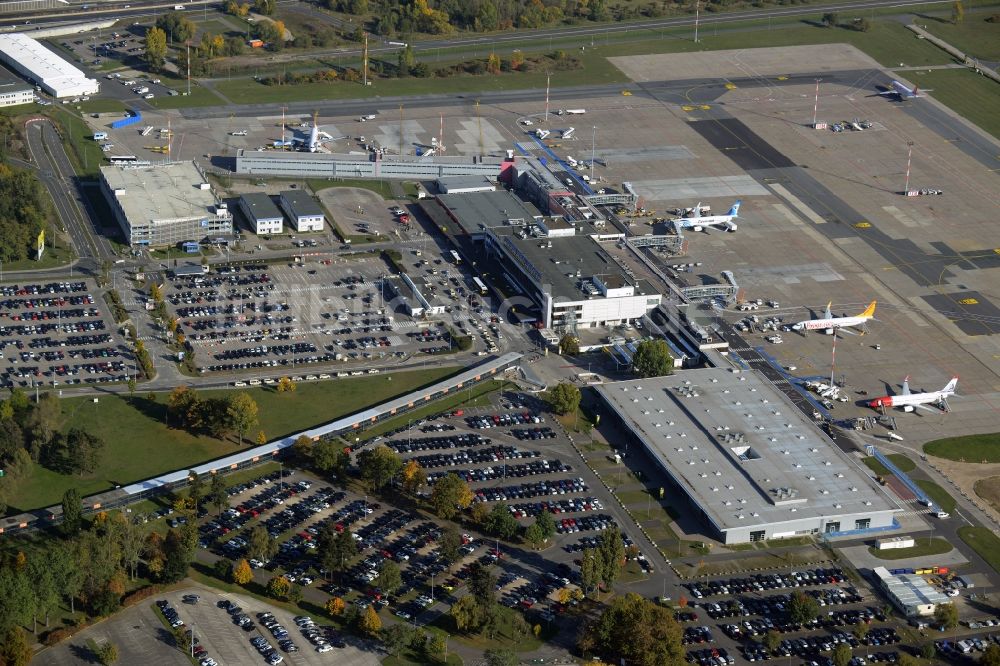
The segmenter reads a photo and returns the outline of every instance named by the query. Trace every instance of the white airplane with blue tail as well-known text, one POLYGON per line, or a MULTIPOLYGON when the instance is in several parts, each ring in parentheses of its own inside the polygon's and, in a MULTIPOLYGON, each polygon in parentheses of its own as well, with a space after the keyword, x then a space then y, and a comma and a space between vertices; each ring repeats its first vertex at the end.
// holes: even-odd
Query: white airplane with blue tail
POLYGON ((693 209, 690 217, 680 217, 669 220, 678 232, 684 229, 691 229, 695 231, 701 231, 707 227, 719 227, 734 233, 737 229, 737 225, 733 220, 738 217, 741 200, 737 200, 726 214, 720 215, 703 216, 701 213, 702 209, 700 201, 693 209))

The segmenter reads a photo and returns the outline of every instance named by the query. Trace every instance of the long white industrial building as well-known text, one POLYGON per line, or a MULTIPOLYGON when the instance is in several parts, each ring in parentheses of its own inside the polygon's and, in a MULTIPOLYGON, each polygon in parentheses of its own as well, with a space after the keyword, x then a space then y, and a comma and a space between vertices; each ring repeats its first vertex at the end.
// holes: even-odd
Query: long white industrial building
POLYGON ((22 33, 0 34, 0 60, 11 69, 28 79, 29 83, 40 86, 45 92, 57 98, 91 95, 99 92, 99 82, 95 79, 88 78, 85 73, 34 39, 22 33))

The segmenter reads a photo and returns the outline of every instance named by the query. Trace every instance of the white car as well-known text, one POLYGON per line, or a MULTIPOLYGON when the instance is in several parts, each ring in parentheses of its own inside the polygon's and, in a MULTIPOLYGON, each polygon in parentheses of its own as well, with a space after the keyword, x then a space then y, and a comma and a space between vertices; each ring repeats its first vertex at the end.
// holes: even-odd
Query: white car
POLYGON ((316 652, 321 653, 325 653, 333 650, 333 646, 329 644, 323 644, 316 647, 316 652))
POLYGON ((150 93, 143 95, 143 98, 146 99, 152 99, 154 98, 154 94, 153 93, 150 93))

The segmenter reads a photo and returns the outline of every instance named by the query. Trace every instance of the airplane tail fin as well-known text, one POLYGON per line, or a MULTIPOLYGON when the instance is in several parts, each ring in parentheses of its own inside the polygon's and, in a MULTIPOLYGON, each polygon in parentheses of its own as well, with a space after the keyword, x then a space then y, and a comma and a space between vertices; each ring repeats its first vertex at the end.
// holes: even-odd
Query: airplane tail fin
POLYGON ((741 205, 741 200, 737 200, 730 209, 727 214, 733 217, 738 217, 738 212, 741 205))
POLYGON ((958 377, 953 377, 948 383, 942 390, 942 392, 950 394, 954 393, 957 386, 958 377))
POLYGON ((873 300, 863 312, 860 316, 863 317, 873 317, 875 312, 877 301, 873 300))
POLYGON ((911 393, 909 386, 908 380, 910 379, 908 374, 904 379, 902 386, 901 395, 910 395, 911 393))
POLYGON ((822 318, 824 319, 828 319, 832 318, 832 312, 831 308, 832 304, 831 300, 827 305, 822 318))

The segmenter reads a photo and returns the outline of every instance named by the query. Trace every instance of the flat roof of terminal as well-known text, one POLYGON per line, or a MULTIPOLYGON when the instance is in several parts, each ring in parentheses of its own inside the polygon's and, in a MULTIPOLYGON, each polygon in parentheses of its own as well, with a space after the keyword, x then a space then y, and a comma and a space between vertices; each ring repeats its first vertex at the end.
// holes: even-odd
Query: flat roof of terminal
POLYGON ((111 190, 124 190, 124 195, 117 198, 126 216, 131 223, 183 220, 214 215, 214 208, 217 202, 212 189, 200 189, 200 184, 206 181, 193 162, 177 162, 143 167, 102 166, 101 171, 111 190))
POLYGON ((324 215, 324 211, 312 196, 301 190, 283 190, 280 194, 292 207, 297 215, 302 216, 319 216, 324 215))
POLYGON ((523 201, 515 195, 505 190, 490 192, 464 193, 438 195, 437 199, 443 205, 462 223, 470 234, 480 230, 479 223, 489 228, 506 225, 509 219, 520 219, 529 224, 543 215, 533 204, 523 201))
MULTIPOLYGON (((270 150, 262 151, 240 148, 237 152, 237 157, 246 159, 263 158, 274 160, 316 162, 374 162, 370 155, 328 153, 318 152, 270 150)), ((431 157, 390 155, 380 159, 384 164, 401 163, 412 163, 467 164, 474 163, 474 156, 451 156, 435 155, 431 157)), ((478 162, 489 164, 500 164, 503 160, 496 158, 478 159, 478 162)))
POLYGON ((573 301, 585 300, 587 296, 578 286, 580 280, 597 276, 607 283, 611 282, 617 286, 632 282, 636 287, 636 294, 644 293, 652 296, 660 293, 646 280, 629 280, 624 277, 618 265, 597 241, 586 235, 577 235, 561 237, 528 237, 522 239, 505 233, 499 237, 502 244, 511 243, 541 274, 540 283, 551 285, 553 297, 560 297, 573 301))
POLYGON ((48 49, 37 40, 22 33, 0 34, 0 51, 12 60, 16 61, 32 73, 36 80, 52 86, 64 85, 68 83, 74 83, 88 79, 85 73, 54 52, 48 49))
POLYGON ((7 68, 0 66, 0 87, 5 88, 10 87, 16 90, 26 89, 28 90, 32 90, 33 86, 29 84, 9 70, 7 68))
POLYGON ((283 215, 269 195, 265 193, 247 193, 240 196, 245 206, 244 210, 249 208, 255 220, 270 220, 279 219, 283 220, 283 215))
POLYGON ((816 518, 898 511, 884 492, 777 390, 751 372, 735 374, 729 370, 712 368, 684 372, 674 376, 619 382, 594 387, 720 530, 816 518))

